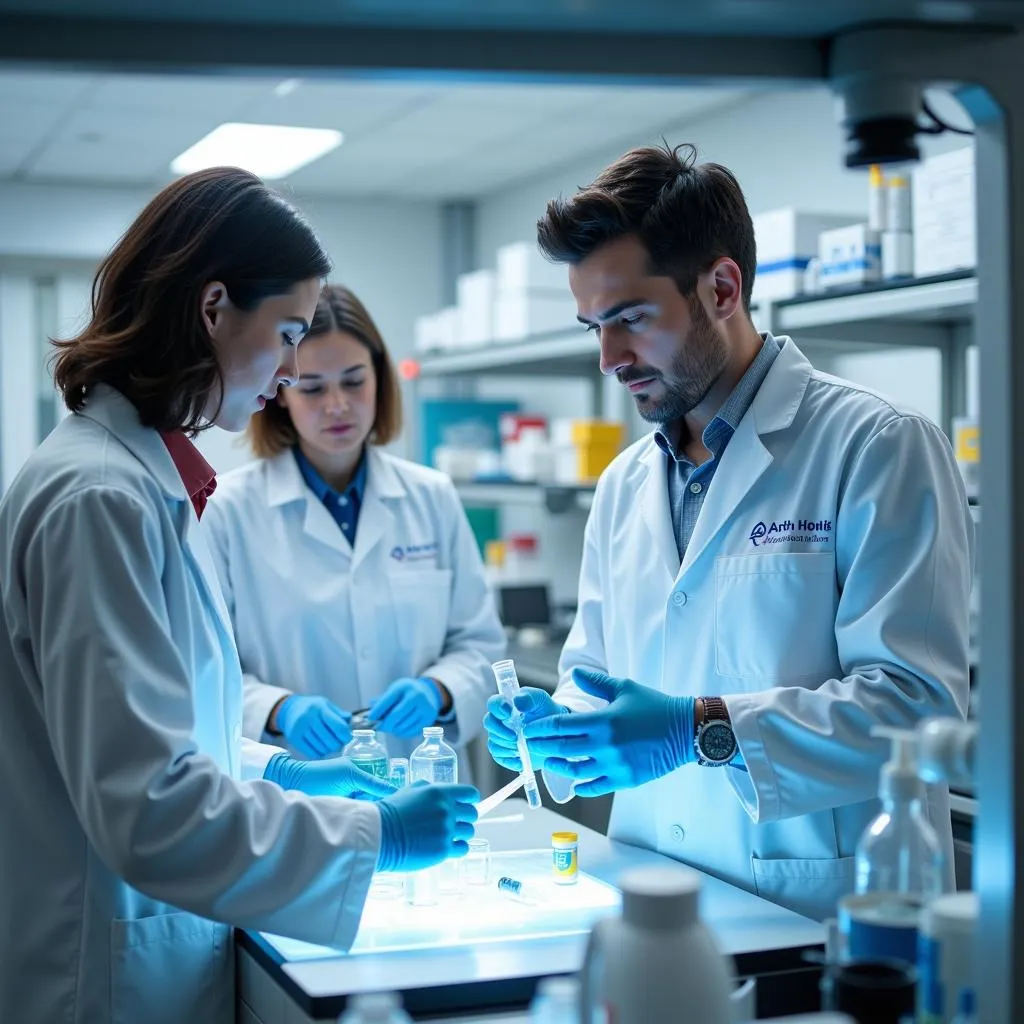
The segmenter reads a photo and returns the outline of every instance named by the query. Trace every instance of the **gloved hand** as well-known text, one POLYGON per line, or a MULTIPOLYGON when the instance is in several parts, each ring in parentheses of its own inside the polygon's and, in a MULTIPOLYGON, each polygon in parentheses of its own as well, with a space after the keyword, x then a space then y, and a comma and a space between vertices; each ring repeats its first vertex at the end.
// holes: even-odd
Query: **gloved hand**
POLYGON ((276 707, 276 726, 291 746, 307 757, 319 758, 331 755, 341 750, 351 740, 350 713, 342 710, 324 696, 292 695, 287 697, 276 707))
POLYGON ((574 789, 577 796, 595 796, 637 786, 665 775, 679 767, 694 760, 694 697, 672 697, 628 679, 616 679, 596 670, 578 668, 573 670, 573 680, 584 692, 607 700, 609 705, 597 711, 544 718, 530 722, 524 728, 531 752, 543 756, 545 771, 581 780, 574 789))
MULTIPOLYGON (((509 723, 512 711, 504 697, 495 694, 488 701, 483 725, 487 733, 489 753, 498 765, 518 773, 522 771, 522 765, 517 751, 515 735, 509 723)), ((525 723, 558 715, 569 715, 567 709, 557 703, 543 690, 532 687, 523 687, 513 700, 525 723)), ((532 744, 528 744, 532 765, 535 770, 543 767, 544 757, 533 750, 532 744)))
POLYGON ((398 792, 395 786, 364 771, 348 758, 335 758, 318 761, 305 761, 280 752, 271 758, 264 771, 263 779, 276 783, 285 789, 300 791, 311 796, 331 796, 365 800, 378 800, 398 792))
POLYGON ((394 681, 369 708, 367 717, 376 724, 376 730, 404 738, 410 738, 418 735, 424 727, 431 726, 436 722, 443 703, 443 696, 434 680, 422 678, 401 678, 394 681))
POLYGON ((463 857, 468 851, 468 840, 473 837, 477 811, 475 804, 480 800, 479 792, 473 786, 419 782, 401 790, 379 803, 381 819, 381 841, 377 867, 381 871, 410 871, 433 866, 450 857, 463 857))

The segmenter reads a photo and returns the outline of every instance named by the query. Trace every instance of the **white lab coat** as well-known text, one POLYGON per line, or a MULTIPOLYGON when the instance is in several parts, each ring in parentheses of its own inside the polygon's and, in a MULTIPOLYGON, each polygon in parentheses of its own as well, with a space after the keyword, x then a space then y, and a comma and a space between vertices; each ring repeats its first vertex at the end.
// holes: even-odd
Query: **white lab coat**
MULTIPOLYGON (((934 424, 856 385, 818 373, 788 338, 732 439, 711 484, 681 566, 668 503, 666 458, 649 435, 622 453, 600 479, 586 530, 578 614, 561 656, 558 701, 579 710, 601 704, 571 684, 572 666, 592 666, 675 695, 724 696, 749 774, 737 768, 703 768, 693 764, 614 798, 609 835, 679 859, 794 910, 823 920, 854 884, 852 853, 864 827, 879 810, 875 794, 889 744, 868 735, 876 723, 911 727, 926 715, 966 715, 968 695, 968 604, 974 556, 973 528, 962 482, 946 439, 934 424)), ((947 793, 944 788, 929 793, 929 812, 953 864, 947 793)))
POLYGON ((158 433, 141 426, 131 404, 111 388, 99 387, 82 413, 65 418, 29 460, 0 505, 0 686, 3 694, 0 733, 0 917, 3 921, 0 1020, 28 1024, 224 1024, 233 1020, 233 951, 227 922, 346 948, 354 937, 379 850, 380 812, 371 804, 333 798, 313 800, 260 779, 273 749, 241 740, 242 675, 211 559, 180 477, 158 433))
MULTIPOLYGON (((369 447, 365 490, 353 547, 327 509, 305 483, 291 450, 240 468, 222 477, 204 515, 245 674, 244 733, 255 739, 261 737, 270 711, 280 698, 293 692, 323 694, 347 711, 369 706, 396 678, 426 675, 440 680, 452 695, 457 722, 445 726, 446 738, 460 748, 480 731, 487 698, 495 691, 490 664, 504 656, 505 638, 484 575, 479 551, 454 486, 448 476, 369 447)), ((392 756, 407 756, 420 741, 381 735, 392 756)), ((463 756, 459 778, 468 781, 468 767, 463 756)))

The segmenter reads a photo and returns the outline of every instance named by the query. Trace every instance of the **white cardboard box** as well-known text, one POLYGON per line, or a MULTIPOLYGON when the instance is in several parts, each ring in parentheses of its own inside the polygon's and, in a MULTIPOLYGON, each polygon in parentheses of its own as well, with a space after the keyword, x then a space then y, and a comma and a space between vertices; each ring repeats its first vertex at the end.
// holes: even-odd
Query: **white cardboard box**
POLYGON ((496 276, 494 271, 483 269, 458 276, 456 284, 458 316, 458 345, 469 347, 483 345, 493 340, 494 303, 496 276))
POLYGON ((540 252, 535 242, 515 242, 497 249, 497 286, 500 293, 511 293, 525 291, 545 291, 568 292, 568 270, 566 266, 549 262, 540 252))
POLYGON ((520 291, 498 293, 494 309, 494 339, 503 342, 517 341, 535 335, 567 330, 577 327, 581 332, 584 328, 578 324, 576 302, 567 288, 563 294, 520 291))
POLYGON ((851 224, 855 218, 848 215, 825 214, 804 212, 788 207, 759 214, 753 217, 757 254, 757 269, 754 282, 752 301, 773 301, 792 297, 802 293, 804 272, 810 259, 818 254, 819 234, 823 231, 851 224))
POLYGON ((871 229, 865 223, 824 231, 819 236, 820 281, 824 288, 846 287, 878 281, 881 276, 881 244, 879 232, 871 229))
POLYGON ((977 258, 976 235, 974 147, 967 147, 931 157, 914 168, 912 193, 915 276, 922 277, 975 267, 977 258))

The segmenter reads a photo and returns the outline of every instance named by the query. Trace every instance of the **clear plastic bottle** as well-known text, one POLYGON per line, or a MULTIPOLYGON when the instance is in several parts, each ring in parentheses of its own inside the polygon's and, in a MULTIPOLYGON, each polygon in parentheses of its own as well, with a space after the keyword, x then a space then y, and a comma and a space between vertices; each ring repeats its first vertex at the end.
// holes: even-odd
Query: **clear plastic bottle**
POLYGON ((579 1003, 579 980, 574 977, 553 977, 541 979, 538 983, 535 996, 530 1005, 530 1024, 577 1024, 580 1018, 579 1003))
POLYGON ((399 996, 393 992, 355 994, 349 998, 347 1009, 338 1019, 338 1024, 411 1024, 411 1018, 404 1010, 399 996))
POLYGON ((355 729, 352 734, 352 739, 343 750, 343 755, 349 758, 360 768, 368 773, 386 781, 389 776, 389 764, 387 750, 376 738, 375 729, 355 729))
POLYGON ((877 727, 871 733, 889 737, 893 743, 892 758, 882 767, 879 794, 883 810, 866 829, 857 845, 855 863, 857 893, 885 892, 920 898, 921 904, 943 893, 946 887, 945 860, 940 842, 924 811, 925 788, 918 775, 915 752, 917 740, 915 732, 877 727))
MULTIPOLYGON (((440 726, 423 728, 423 741, 412 753, 409 760, 411 782, 416 783, 421 781, 433 784, 458 783, 458 758, 455 750, 444 741, 444 730, 440 726)), ((457 861, 447 861, 435 867, 414 872, 409 875, 407 888, 410 903, 415 906, 428 906, 438 903, 441 894, 457 893, 459 888, 459 866, 457 861)))

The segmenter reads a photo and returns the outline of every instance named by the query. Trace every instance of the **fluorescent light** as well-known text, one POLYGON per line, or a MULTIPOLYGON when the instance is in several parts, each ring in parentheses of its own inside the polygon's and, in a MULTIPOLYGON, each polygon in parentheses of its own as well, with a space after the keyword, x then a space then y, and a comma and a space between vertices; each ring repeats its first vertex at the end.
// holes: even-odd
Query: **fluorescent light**
POLYGON ((273 93, 276 97, 284 97, 290 94, 301 84, 302 80, 298 78, 293 78, 284 80, 274 87, 273 93))
POLYGON ((185 174, 215 166, 234 166, 243 168, 263 178, 276 179, 285 177, 340 145, 344 135, 337 130, 241 123, 226 123, 219 126, 172 161, 171 168, 175 174, 185 174))

